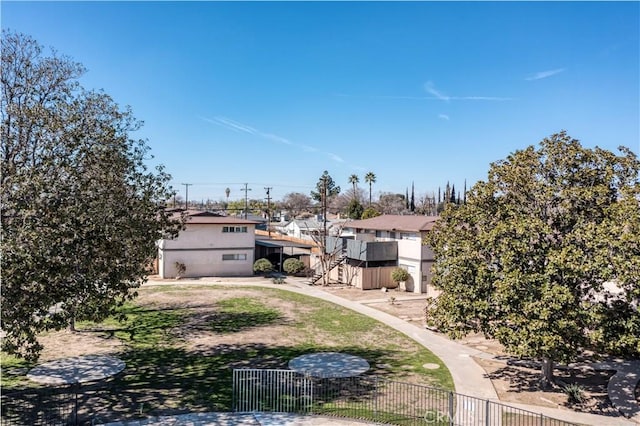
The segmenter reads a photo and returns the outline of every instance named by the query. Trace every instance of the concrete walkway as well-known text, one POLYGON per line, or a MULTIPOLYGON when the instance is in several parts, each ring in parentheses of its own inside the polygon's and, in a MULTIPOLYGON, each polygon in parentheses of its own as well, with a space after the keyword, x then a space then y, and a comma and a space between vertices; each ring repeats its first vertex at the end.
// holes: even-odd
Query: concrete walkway
MULTIPOLYGON (((225 279, 215 278, 206 278, 194 280, 182 279, 178 284, 249 286, 262 286, 283 289, 329 301, 375 319, 401 332, 427 348, 444 362, 452 375, 456 392, 478 398, 500 402, 490 379, 486 377, 486 372, 471 358, 475 356, 482 357, 492 356, 479 350, 463 345, 424 328, 416 326, 396 317, 365 305, 365 301, 358 302, 343 298, 322 290, 321 286, 310 286, 302 279, 288 277, 284 284, 271 284, 262 279, 248 278, 225 279)), ((508 403, 508 405, 565 421, 588 425, 613 426, 640 425, 640 415, 637 410, 634 418, 628 419, 621 417, 611 417, 531 405, 508 403)), ((622 385, 609 388, 613 393, 612 401, 630 401, 631 409, 639 410, 638 404, 631 403, 638 373, 638 364, 629 362, 620 377, 626 377, 622 385)), ((149 281, 146 285, 176 285, 177 281, 149 281)), ((625 366, 616 364, 614 370, 625 366)))
POLYGON ((378 425, 380 424, 347 419, 341 419, 333 417, 315 416, 308 416, 278 413, 253 413, 249 414, 227 413, 194 413, 185 415, 152 417, 145 420, 99 424, 103 426, 215 426, 329 426, 351 426, 378 425))
MULTIPOLYGON (((365 305, 361 302, 354 302, 324 291, 318 286, 310 286, 301 281, 288 279, 295 291, 333 302, 378 320, 392 327, 410 337, 428 349, 441 359, 447 366, 453 378, 456 392, 475 397, 500 402, 490 379, 486 377, 485 371, 471 357, 487 357, 488 353, 463 345, 424 328, 416 326, 396 317, 365 305)), ((640 424, 640 418, 627 419, 619 417, 611 417, 531 405, 506 403, 508 405, 542 414, 551 417, 570 422, 595 425, 629 425, 640 424)), ((623 363, 610 367, 614 369, 622 368, 623 373, 618 376, 624 380, 623 384, 609 389, 611 401, 624 401, 638 410, 638 404, 631 402, 630 397, 635 401, 634 391, 637 381, 630 383, 638 374, 637 363, 635 372, 628 371, 623 363), (624 381, 625 377, 631 381, 624 381), (611 394, 613 389, 613 399, 611 394)), ((628 364, 630 370, 635 365, 628 364)))

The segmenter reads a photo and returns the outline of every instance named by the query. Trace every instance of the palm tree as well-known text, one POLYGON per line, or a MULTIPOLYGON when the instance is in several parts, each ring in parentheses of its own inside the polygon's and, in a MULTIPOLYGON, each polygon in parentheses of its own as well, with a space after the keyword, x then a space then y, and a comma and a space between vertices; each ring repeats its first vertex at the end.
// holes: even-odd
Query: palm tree
POLYGON ((353 186, 353 197, 355 200, 357 193, 357 183, 359 183, 359 179, 357 175, 353 174, 349 176, 349 184, 350 182, 353 186))
POLYGON ((369 184, 369 206, 371 206, 371 204, 372 184, 376 182, 376 177, 374 173, 372 172, 368 172, 365 176, 364 178, 365 182, 369 184))
POLYGON ((226 204, 225 208, 228 207, 230 192, 230 188, 227 187, 225 190, 226 198, 226 204))

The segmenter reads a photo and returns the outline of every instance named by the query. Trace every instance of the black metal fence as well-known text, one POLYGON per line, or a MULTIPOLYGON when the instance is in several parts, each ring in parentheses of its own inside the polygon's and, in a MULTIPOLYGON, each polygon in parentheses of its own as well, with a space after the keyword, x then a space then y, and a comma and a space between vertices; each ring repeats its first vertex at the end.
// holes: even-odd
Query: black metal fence
POLYGON ((575 424, 498 403, 426 386, 394 381, 373 376, 314 378, 288 370, 239 369, 233 371, 233 411, 238 412, 278 412, 326 415, 365 420, 396 425, 439 425, 490 426, 566 426, 575 424))
MULTIPOLYGON (((472 397, 441 389, 415 384, 394 381, 375 376, 313 378, 290 370, 237 369, 233 371, 232 398, 232 410, 236 412, 268 412, 313 414, 358 419, 380 423, 400 425, 529 426, 566 426, 574 424, 492 401, 472 397)), ((99 383, 41 388, 2 393, 0 425, 45 426, 91 425, 98 418, 109 418, 119 397, 108 381, 99 383)))
POLYGON ((1 394, 1 425, 16 426, 32 425, 37 426, 60 425, 77 425, 79 421, 78 414, 79 392, 78 386, 64 386, 51 388, 37 388, 1 394))
POLYGON ((5 426, 53 426, 92 425, 98 416, 107 418, 112 414, 114 405, 118 403, 118 396, 113 387, 113 381, 109 379, 70 385, 59 385, 18 390, 3 390, 0 400, 0 425, 5 426))

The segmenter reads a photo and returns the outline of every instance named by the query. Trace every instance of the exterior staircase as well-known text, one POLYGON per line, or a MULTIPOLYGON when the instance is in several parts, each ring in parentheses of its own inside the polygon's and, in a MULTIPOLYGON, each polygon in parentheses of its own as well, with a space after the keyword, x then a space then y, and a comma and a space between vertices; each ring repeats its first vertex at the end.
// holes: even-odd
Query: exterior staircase
MULTIPOLYGON (((347 254, 343 253, 342 254, 331 262, 328 267, 326 272, 324 273, 328 273, 338 266, 344 263, 346 259, 346 255, 347 254)), ((316 271, 312 277, 310 278, 309 283, 310 285, 314 285, 319 281, 320 281, 323 276, 324 275, 320 272, 316 271)))

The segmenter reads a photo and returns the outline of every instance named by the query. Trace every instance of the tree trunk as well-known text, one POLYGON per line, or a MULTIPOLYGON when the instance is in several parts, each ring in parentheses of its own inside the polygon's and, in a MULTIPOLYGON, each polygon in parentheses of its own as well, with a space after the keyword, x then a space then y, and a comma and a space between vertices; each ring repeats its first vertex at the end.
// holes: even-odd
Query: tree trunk
POLYGON ((75 323, 75 316, 72 316, 69 323, 69 331, 74 332, 76 332, 75 323))
POLYGON ((555 386, 555 379, 553 374, 554 368, 554 364, 552 359, 546 357, 542 359, 541 370, 540 387, 544 389, 555 386))

